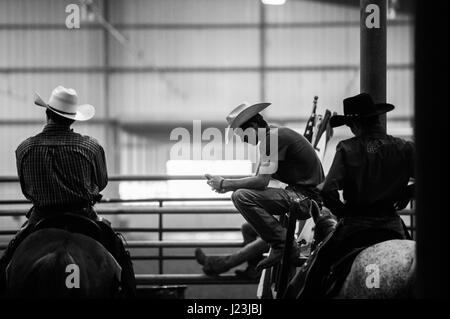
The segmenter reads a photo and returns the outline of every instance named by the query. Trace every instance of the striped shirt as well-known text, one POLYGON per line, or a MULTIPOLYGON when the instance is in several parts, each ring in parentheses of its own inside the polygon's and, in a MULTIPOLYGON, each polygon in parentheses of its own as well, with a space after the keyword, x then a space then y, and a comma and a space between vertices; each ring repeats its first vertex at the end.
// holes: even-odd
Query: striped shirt
POLYGON ((93 138, 76 133, 68 127, 51 123, 46 125, 42 132, 22 142, 16 150, 17 169, 23 195, 37 207, 64 207, 76 205, 85 205, 93 201, 106 186, 108 181, 107 171, 104 151, 101 145, 93 138))

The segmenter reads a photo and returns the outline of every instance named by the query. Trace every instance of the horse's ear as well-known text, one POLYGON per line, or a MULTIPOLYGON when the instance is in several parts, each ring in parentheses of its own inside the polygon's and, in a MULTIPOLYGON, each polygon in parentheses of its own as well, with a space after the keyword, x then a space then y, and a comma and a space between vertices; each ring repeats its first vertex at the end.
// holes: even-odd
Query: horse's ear
POLYGON ((317 203, 315 201, 311 201, 311 215, 313 219, 314 223, 318 223, 317 222, 322 216, 321 210, 317 203))

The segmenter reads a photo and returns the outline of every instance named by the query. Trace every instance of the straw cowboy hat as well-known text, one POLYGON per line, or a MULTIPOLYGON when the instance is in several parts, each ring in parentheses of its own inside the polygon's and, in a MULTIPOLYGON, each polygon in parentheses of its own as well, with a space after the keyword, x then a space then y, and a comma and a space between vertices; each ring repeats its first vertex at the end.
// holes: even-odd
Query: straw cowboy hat
POLYGON ((230 140, 234 129, 239 127, 251 118, 272 104, 270 103, 259 103, 251 105, 247 102, 244 102, 238 106, 228 114, 226 118, 228 125, 227 129, 228 133, 228 140, 230 140))
POLYGON ((47 104, 45 103, 41 97, 35 92, 35 99, 34 103, 39 106, 45 107, 55 113, 66 118, 78 121, 85 121, 90 119, 94 116, 95 112, 95 108, 91 105, 87 104, 78 104, 78 97, 76 92, 74 89, 66 88, 62 86, 58 86, 53 90, 47 104))
POLYGON ((358 95, 344 99, 343 102, 344 111, 344 115, 333 115, 330 119, 330 123, 331 127, 336 127, 348 124, 352 119, 359 118, 365 118, 380 115, 393 110, 395 108, 394 105, 386 103, 379 103, 375 104, 372 99, 370 95, 366 93, 360 93, 358 95))

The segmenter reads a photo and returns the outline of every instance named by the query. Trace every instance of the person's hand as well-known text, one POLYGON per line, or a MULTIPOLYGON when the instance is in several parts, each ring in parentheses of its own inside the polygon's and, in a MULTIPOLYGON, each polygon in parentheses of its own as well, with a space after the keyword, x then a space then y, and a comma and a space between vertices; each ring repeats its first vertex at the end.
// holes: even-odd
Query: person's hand
POLYGON ((205 174, 205 177, 208 179, 207 184, 211 186, 212 189, 218 193, 224 193, 223 189, 222 191, 221 182, 223 181, 223 177, 219 176, 213 176, 209 174, 205 174))
POLYGON ((317 190, 321 192, 323 190, 324 182, 321 183, 316 186, 317 190))
POLYGON ((407 186, 406 191, 396 203, 394 203, 394 208, 397 210, 401 210, 405 209, 410 201, 414 198, 415 188, 415 184, 411 184, 407 186))
POLYGON ((219 194, 223 194, 227 192, 225 189, 220 189, 222 190, 214 190, 215 192, 219 194))
POLYGON ((395 210, 397 210, 397 211, 405 209, 410 201, 410 198, 403 198, 395 203, 394 206, 395 210))

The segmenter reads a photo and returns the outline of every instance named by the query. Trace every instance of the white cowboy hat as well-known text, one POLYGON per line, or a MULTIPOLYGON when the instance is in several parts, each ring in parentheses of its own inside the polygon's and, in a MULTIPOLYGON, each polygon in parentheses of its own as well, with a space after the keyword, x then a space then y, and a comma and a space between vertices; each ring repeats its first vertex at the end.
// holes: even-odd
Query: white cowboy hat
POLYGON ((227 132, 227 143, 231 139, 234 129, 239 127, 251 118, 272 104, 270 103, 258 103, 251 105, 247 102, 244 102, 238 106, 227 115, 226 119, 228 123, 227 132))
POLYGON ((66 88, 62 86, 58 86, 53 90, 49 99, 48 103, 45 103, 41 97, 35 92, 35 99, 34 103, 39 106, 44 107, 63 117, 78 121, 85 121, 91 119, 95 113, 95 109, 92 105, 86 104, 78 105, 78 97, 76 92, 74 89, 66 88))

